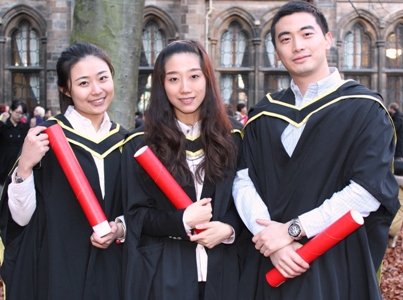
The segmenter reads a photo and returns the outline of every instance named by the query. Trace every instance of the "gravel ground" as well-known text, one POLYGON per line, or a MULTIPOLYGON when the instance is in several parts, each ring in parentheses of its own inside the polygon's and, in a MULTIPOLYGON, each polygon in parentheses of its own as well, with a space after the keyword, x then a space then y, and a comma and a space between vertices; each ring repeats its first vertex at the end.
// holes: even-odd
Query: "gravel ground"
POLYGON ((393 248, 388 247, 386 251, 383 263, 381 279, 381 286, 382 295, 384 300, 403 300, 403 241, 402 243, 403 235, 403 226, 399 234, 395 247, 393 248))

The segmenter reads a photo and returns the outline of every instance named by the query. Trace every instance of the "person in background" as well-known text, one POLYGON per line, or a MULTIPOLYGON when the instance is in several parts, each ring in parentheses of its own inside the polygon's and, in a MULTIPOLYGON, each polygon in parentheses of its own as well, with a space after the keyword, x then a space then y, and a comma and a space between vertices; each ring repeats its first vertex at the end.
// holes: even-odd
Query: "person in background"
POLYGON ((135 128, 137 128, 144 125, 143 114, 141 112, 137 111, 135 114, 135 121, 134 119, 135 124, 135 128))
POLYGON ((48 108, 48 109, 45 110, 45 114, 44 121, 45 121, 52 117, 52 110, 48 108))
POLYGON ((156 60, 149 105, 146 114, 145 126, 134 131, 123 149, 122 167, 124 212, 127 228, 127 243, 125 247, 125 299, 222 299, 237 299, 237 289, 240 269, 239 250, 236 239, 244 227, 236 211, 231 194, 231 190, 241 142, 241 125, 234 119, 227 116, 224 104, 221 98, 212 63, 203 47, 199 42, 188 40, 179 40, 171 43, 161 51, 156 60), (138 149, 145 145, 149 146, 194 203, 184 209, 177 210, 135 160, 133 156, 138 149), (197 233, 193 231, 194 227, 204 231, 197 233))
POLYGON ((393 102, 388 106, 388 110, 392 118, 395 128, 397 137, 397 141, 396 146, 394 158, 395 158, 395 161, 403 161, 403 115, 400 111, 399 108, 399 104, 395 102, 393 102))
POLYGON ((33 116, 30 121, 30 127, 35 127, 35 126, 39 125, 44 122, 45 114, 45 110, 44 108, 40 106, 36 106, 33 113, 33 116))
MULTIPOLYGON (((21 122, 21 118, 25 115, 27 111, 26 106, 24 102, 18 100, 14 100, 11 105, 9 117, 2 122, 0 122, 0 180, 0 186, 3 186, 11 169, 16 162, 22 145, 25 137, 27 135, 29 128, 28 124, 21 122)), ((7 115, 6 111, 3 114, 7 115)))
POLYGON ((395 128, 397 139, 394 158, 394 171, 395 177, 399 185, 399 199, 401 206, 394 219, 393 220, 389 230, 389 235, 388 246, 392 248, 396 247, 396 243, 403 221, 403 115, 400 110, 399 104, 397 102, 393 102, 388 105, 388 110, 392 118, 395 128))
POLYGON ((0 210, 0 221, 1 237, 5 245, 4 262, 0 273, 6 286, 6 300, 78 299, 87 300, 99 300, 122 299, 122 279, 121 275, 123 246, 115 241, 123 241, 125 233, 122 214, 120 164, 121 150, 127 132, 120 125, 110 121, 107 111, 114 97, 113 66, 105 51, 97 46, 87 43, 78 43, 69 47, 61 53, 56 66, 61 114, 39 126, 31 128, 25 139, 19 161, 8 181, 8 197, 3 193, 0 210), (94 232, 53 151, 49 145, 48 135, 42 131, 56 123, 60 125, 109 222, 112 232, 101 237, 94 232))
POLYGON ((238 121, 245 125, 247 122, 248 121, 247 108, 245 103, 238 103, 237 106, 236 110, 235 117, 238 121))
POLYGON ((325 16, 311 3, 303 1, 289 1, 275 13, 271 27, 271 36, 277 58, 282 62, 292 78, 290 88, 266 96, 248 112, 250 120, 244 128, 243 157, 233 187, 234 200, 240 215, 252 234, 240 283, 239 299, 294 299, 337 300, 344 299, 367 300, 382 300, 377 274, 386 250, 389 227, 399 207, 397 182, 391 170, 395 142, 392 122, 379 94, 352 80, 344 81, 336 68, 328 68, 327 53, 331 48, 332 38, 325 16), (308 241, 352 209, 363 215, 365 224, 310 264, 306 263, 296 251, 308 241), (266 280, 266 273, 274 267, 288 280, 277 287, 271 287, 266 280))

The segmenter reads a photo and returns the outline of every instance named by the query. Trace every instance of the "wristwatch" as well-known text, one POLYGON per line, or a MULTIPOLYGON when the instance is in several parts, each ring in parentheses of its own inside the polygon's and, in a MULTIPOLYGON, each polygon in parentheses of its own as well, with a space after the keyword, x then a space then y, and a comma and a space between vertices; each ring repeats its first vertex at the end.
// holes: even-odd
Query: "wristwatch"
POLYGON ((288 229, 288 233, 294 240, 298 240, 302 238, 302 231, 301 226, 299 223, 298 218, 296 218, 291 221, 291 222, 288 229))
POLYGON ((22 183, 25 179, 21 177, 16 174, 15 178, 15 182, 18 183, 22 183))
POLYGON ((115 222, 117 226, 120 224, 122 228, 124 233, 123 232, 123 236, 117 238, 116 240, 116 244, 120 244, 125 240, 126 232, 126 227, 124 222, 123 224, 123 222, 120 218, 116 218, 115 222))

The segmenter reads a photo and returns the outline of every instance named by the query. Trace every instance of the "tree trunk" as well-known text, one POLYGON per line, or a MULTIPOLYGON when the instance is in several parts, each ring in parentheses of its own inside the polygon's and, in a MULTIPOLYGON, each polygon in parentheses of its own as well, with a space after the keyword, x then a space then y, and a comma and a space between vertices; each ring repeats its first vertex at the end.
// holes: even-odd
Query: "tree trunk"
POLYGON ((115 97, 108 111, 110 118, 128 129, 133 127, 134 119, 134 114, 137 109, 137 94, 139 61, 142 43, 141 39, 144 4, 145 0, 77 0, 75 5, 73 23, 73 28, 71 38, 71 43, 80 42, 89 42, 99 46, 105 50, 112 61, 115 71, 114 83, 115 85, 115 97))

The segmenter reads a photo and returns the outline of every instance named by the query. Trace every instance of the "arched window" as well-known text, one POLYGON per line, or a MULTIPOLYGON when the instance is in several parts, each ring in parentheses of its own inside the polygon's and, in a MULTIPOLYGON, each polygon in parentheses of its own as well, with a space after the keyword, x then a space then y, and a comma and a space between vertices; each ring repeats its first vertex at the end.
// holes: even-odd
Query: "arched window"
POLYGON ((344 40, 344 68, 350 69, 354 69, 371 68, 371 53, 370 49, 371 41, 368 35, 365 34, 363 26, 358 23, 353 26, 352 31, 347 34, 344 40))
POLYGON ((152 73, 155 61, 159 54, 162 50, 167 44, 167 40, 166 35, 163 31, 154 20, 149 20, 145 26, 142 35, 142 48, 139 71, 138 92, 139 97, 138 102, 138 111, 144 112, 148 104, 150 94, 152 73))
POLYGON ((371 50, 371 39, 369 35, 365 33, 364 27, 361 23, 357 22, 352 27, 350 31, 349 30, 344 38, 343 49, 342 73, 344 74, 344 79, 352 79, 366 86, 371 89, 372 87, 372 75, 377 72, 372 69, 371 50))
POLYGON ((18 27, 11 35, 11 60, 10 64, 12 67, 12 82, 13 100, 23 100, 27 105, 28 111, 33 111, 33 108, 37 105, 45 105, 41 103, 40 72, 42 68, 40 65, 40 38, 38 33, 28 20, 24 19, 18 23, 18 27))
POLYGON ((403 23, 398 23, 395 28, 393 32, 388 36, 386 44, 386 67, 393 73, 387 75, 387 99, 388 103, 393 102, 398 102, 402 104, 403 96, 403 74, 401 70, 403 69, 403 23))
POLYGON ((225 103, 231 105, 234 110, 238 102, 248 102, 248 94, 249 80, 248 76, 249 72, 245 72, 244 69, 249 67, 249 43, 246 34, 243 32, 240 23, 233 21, 221 37, 220 56, 220 66, 222 71, 220 81, 221 95, 225 103))
POLYGON ((149 21, 145 27, 142 34, 142 41, 141 66, 154 66, 155 61, 158 55, 166 45, 166 38, 164 33, 159 29, 157 24, 153 21, 149 21))
POLYGON ((402 58, 403 50, 403 24, 399 23, 395 28, 395 31, 389 35, 387 39, 386 50, 386 66, 387 68, 396 69, 403 69, 403 56, 402 58))
POLYGON ((283 68, 283 65, 281 61, 276 58, 274 46, 272 42, 271 32, 268 32, 265 37, 264 43, 265 51, 265 66, 272 68, 283 68))
POLYGON ((21 66, 25 67, 30 66, 39 66, 39 42, 38 35, 35 29, 31 28, 30 23, 24 19, 19 25, 19 29, 15 31, 12 35, 12 58, 13 60, 12 65, 17 66, 21 66))
POLYGON ((270 30, 266 35, 264 39, 264 57, 263 59, 265 68, 261 68, 264 73, 264 93, 271 93, 285 89, 289 87, 291 79, 288 72, 285 68, 281 61, 276 58, 274 45, 273 45, 270 30))
POLYGON ((246 54, 247 50, 247 39, 245 35, 241 30, 241 26, 236 22, 232 22, 229 27, 227 32, 222 35, 221 42, 221 67, 240 67, 247 66, 247 61, 248 57, 246 54))

